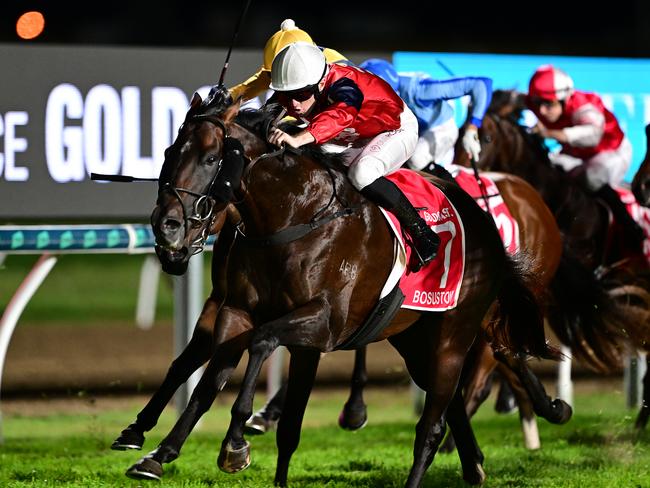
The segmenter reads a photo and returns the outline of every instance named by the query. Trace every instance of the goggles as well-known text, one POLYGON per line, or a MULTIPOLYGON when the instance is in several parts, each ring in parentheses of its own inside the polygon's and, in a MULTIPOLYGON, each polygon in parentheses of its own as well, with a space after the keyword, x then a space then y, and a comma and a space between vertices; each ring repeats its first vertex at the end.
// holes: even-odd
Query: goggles
POLYGON ((538 97, 530 97, 529 99, 529 103, 535 107, 539 107, 543 106, 548 108, 548 107, 552 106, 558 102, 555 100, 549 100, 538 97))
POLYGON ((278 99, 282 102, 288 102, 294 100, 298 102, 303 102, 307 100, 311 97, 317 93, 316 86, 312 85, 312 86, 297 90, 282 92, 277 92, 278 99))

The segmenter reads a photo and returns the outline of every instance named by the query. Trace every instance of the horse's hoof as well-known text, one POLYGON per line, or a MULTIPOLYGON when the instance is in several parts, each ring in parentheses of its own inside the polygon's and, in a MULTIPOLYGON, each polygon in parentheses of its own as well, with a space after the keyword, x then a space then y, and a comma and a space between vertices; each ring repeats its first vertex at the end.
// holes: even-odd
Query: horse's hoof
POLYGON ((266 419, 262 413, 255 413, 246 421, 244 432, 249 435, 261 435, 267 432, 276 430, 278 421, 276 418, 276 420, 266 419))
POLYGON ((552 418, 547 420, 552 423, 561 425, 569 421, 572 416, 572 407, 564 401, 560 399, 556 399, 552 401, 552 409, 553 413, 552 418))
POLYGON ((245 444, 242 448, 236 449, 232 448, 229 443, 222 447, 217 460, 218 469, 227 473, 235 473, 243 470, 249 467, 251 462, 250 453, 250 444, 245 440, 245 444))
POLYGON ((129 477, 135 479, 160 481, 163 473, 162 465, 158 462, 149 457, 143 457, 140 461, 129 468, 125 474, 129 477))
POLYGON ((134 449, 137 450, 141 450, 145 439, 143 434, 135 430, 130 426, 121 432, 120 436, 112 443, 111 448, 113 450, 121 450, 121 451, 134 449))
POLYGON ((485 473, 481 464, 476 464, 474 472, 468 473, 463 473, 463 478, 468 484, 473 485, 480 485, 484 483, 486 479, 485 473))
POLYGON ((368 421, 366 408, 364 408, 359 411, 355 412, 344 408, 340 414, 338 420, 339 426, 345 430, 355 431, 361 429, 366 426, 368 421))

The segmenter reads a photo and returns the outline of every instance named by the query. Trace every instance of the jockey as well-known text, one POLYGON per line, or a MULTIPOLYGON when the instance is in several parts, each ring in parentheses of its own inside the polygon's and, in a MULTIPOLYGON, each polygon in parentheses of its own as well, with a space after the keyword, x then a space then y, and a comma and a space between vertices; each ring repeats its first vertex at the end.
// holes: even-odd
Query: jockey
POLYGON ((278 145, 287 144, 295 148, 312 143, 321 144, 326 151, 341 153, 348 168, 348 176, 352 184, 368 199, 390 211, 396 216, 411 238, 419 263, 414 265, 415 270, 435 258, 440 242, 438 235, 428 226, 398 187, 383 176, 400 168, 412 154, 417 142, 417 119, 387 83, 377 76, 355 67, 326 62, 323 52, 311 43, 299 42, 289 45, 279 52, 272 63, 270 88, 276 92, 269 101, 281 103, 289 115, 305 123, 306 127, 295 135, 290 135, 275 127, 269 134, 269 142, 278 145))
POLYGON ((431 162, 446 166, 453 160, 454 148, 459 132, 454 119, 454 110, 447 101, 469 95, 471 99, 470 120, 462 140, 463 149, 475 160, 479 159, 481 147, 478 136, 478 131, 491 99, 492 91, 492 79, 483 77, 462 77, 443 80, 435 80, 425 73, 398 73, 390 62, 383 59, 373 58, 364 61, 358 66, 383 78, 399 94, 418 119, 419 138, 415 150, 408 163, 412 169, 422 170, 428 167, 431 162))
POLYGON ((526 98, 528 107, 532 110, 539 120, 536 130, 542 137, 555 139, 561 146, 561 150, 549 155, 552 163, 575 175, 583 173, 588 189, 609 205, 617 222, 621 224, 626 235, 635 246, 645 239, 644 231, 630 216, 616 191, 612 187, 621 183, 631 161, 632 147, 630 142, 623 132, 615 116, 605 107, 601 98, 597 94, 575 90, 573 80, 563 71, 551 65, 543 65, 537 69, 530 80, 528 93, 526 98))
MULTIPOLYGON (((291 43, 300 41, 315 44, 308 33, 296 27, 295 22, 291 19, 285 19, 281 24, 280 29, 268 39, 264 49, 263 64, 257 72, 245 81, 229 89, 231 95, 234 101, 241 97, 243 102, 248 102, 259 96, 263 104, 273 92, 268 90, 271 79, 271 66, 274 58, 278 52, 291 43)), ((346 58, 335 50, 327 48, 319 48, 323 51, 328 63, 351 64, 346 58)))

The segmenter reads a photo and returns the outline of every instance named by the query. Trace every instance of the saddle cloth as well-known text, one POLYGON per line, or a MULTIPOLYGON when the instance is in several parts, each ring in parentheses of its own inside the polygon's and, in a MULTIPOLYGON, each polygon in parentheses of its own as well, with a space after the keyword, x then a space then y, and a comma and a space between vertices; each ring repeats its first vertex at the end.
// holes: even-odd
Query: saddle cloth
MULTIPOLYGON (((498 188, 493 180, 484 175, 480 175, 479 177, 485 190, 489 207, 489 212, 495 222, 505 248, 509 254, 515 254, 520 248, 519 229, 517 221, 514 219, 503 199, 498 188)), ((484 199, 479 185, 472 170, 467 168, 455 165, 451 165, 448 169, 461 188, 474 198, 482 209, 486 211, 486 203, 484 199)))
POLYGON ((412 251, 410 246, 406 246, 399 221, 389 212, 381 209, 396 237, 395 256, 395 264, 382 293, 382 296, 393 288, 398 280, 405 297, 402 308, 426 311, 443 311, 456 307, 465 266, 465 236, 463 224, 459 214, 443 192, 413 171, 406 169, 401 169, 385 176, 400 188, 427 223, 439 236, 441 241, 437 257, 414 274, 406 265, 410 260, 412 251))
POLYGON ((632 217, 641 227, 644 231, 646 237, 643 243, 643 252, 646 259, 650 264, 650 208, 642 206, 637 202, 631 190, 625 187, 618 186, 614 188, 625 205, 628 212, 632 217))

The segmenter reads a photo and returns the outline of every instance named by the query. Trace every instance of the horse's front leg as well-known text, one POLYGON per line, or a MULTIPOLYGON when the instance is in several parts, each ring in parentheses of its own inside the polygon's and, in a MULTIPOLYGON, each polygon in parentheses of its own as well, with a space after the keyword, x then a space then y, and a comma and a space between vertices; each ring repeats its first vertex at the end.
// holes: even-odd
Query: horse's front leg
POLYGON ((211 296, 205 303, 201 314, 197 322, 191 339, 179 356, 173 361, 162 383, 144 408, 138 413, 135 421, 122 431, 119 437, 112 444, 110 448, 116 450, 141 449, 145 441, 144 433, 152 429, 156 424, 162 412, 178 388, 203 364, 209 360, 213 350, 213 329, 219 304, 211 296))
POLYGON ((279 486, 286 486, 290 459, 297 448, 299 441, 302 421, 306 407, 314 382, 320 357, 320 352, 314 349, 294 349, 291 354, 287 392, 285 407, 279 422, 276 437, 276 442, 278 449, 278 458, 276 467, 275 484, 279 486))
POLYGON ((155 450, 151 452, 126 471, 127 476, 138 479, 160 479, 163 473, 162 465, 175 459, 179 456, 181 448, 194 426, 200 418, 209 408, 217 395, 223 388, 239 362, 248 344, 252 327, 247 315, 239 311, 224 307, 219 314, 218 325, 215 329, 215 336, 216 346, 212 357, 193 392, 185 409, 180 416, 172 429, 155 450))
POLYGON ((297 309, 281 318, 256 327, 251 338, 249 349, 249 360, 239 392, 231 410, 231 423, 222 444, 217 464, 222 471, 233 473, 247 468, 250 464, 250 447, 244 436, 245 422, 251 415, 256 383, 264 362, 279 345, 307 347, 321 351, 330 349, 331 338, 329 328, 330 306, 325 300, 317 299, 297 309))
POLYGON ((366 355, 367 349, 365 346, 355 350, 355 358, 349 398, 345 404, 338 421, 340 427, 347 430, 357 430, 363 428, 367 422, 367 408, 363 398, 363 391, 367 384, 368 379, 366 367, 366 355))

